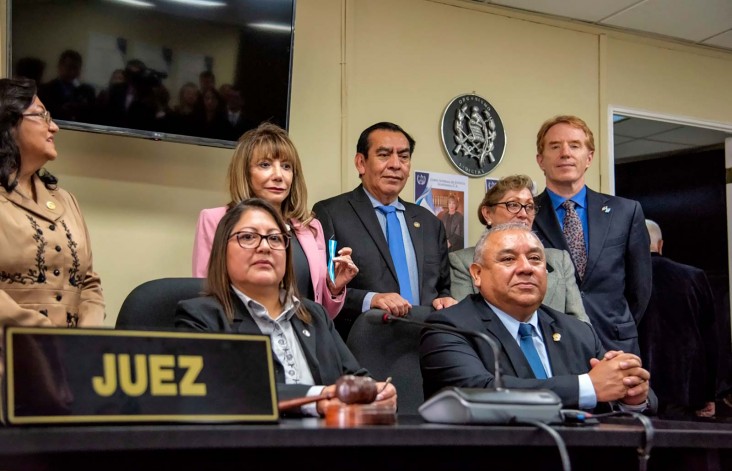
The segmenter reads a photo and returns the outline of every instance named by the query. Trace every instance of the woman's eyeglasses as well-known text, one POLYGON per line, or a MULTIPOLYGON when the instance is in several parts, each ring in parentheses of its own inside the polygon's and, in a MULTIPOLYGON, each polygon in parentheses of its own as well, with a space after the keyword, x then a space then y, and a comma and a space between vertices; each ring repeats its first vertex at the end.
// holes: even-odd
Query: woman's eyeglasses
POLYGON ((51 113, 47 110, 42 111, 44 112, 28 113, 23 114, 21 115, 25 117, 36 116, 41 117, 45 122, 48 125, 50 125, 52 121, 51 113))
POLYGON ((539 206, 532 203, 524 204, 519 203, 514 201, 510 201, 506 202, 498 202, 489 206, 505 205, 506 209, 512 214, 516 214, 520 213, 521 209, 525 210, 527 215, 535 215, 538 210, 539 210, 539 206))
POLYGON ((232 234, 229 239, 236 237, 239 246, 246 249, 253 249, 260 246, 262 239, 266 240, 270 248, 274 250, 285 250, 289 246, 290 236, 282 233, 261 234, 248 231, 240 231, 232 234))

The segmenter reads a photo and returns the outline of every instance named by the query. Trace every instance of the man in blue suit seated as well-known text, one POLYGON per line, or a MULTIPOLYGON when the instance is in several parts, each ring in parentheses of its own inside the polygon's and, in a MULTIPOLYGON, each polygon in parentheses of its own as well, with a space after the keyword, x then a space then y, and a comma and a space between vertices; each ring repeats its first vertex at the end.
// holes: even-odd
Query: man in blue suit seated
MULTIPOLYGON (((547 278, 544 248, 537 236, 522 224, 509 223, 492 228, 483 235, 476 246, 474 262, 470 268, 471 276, 480 293, 469 296, 457 305, 432 314, 426 322, 452 326, 460 329, 481 332, 493 337, 501 347, 500 363, 506 388, 550 389, 560 397, 565 408, 593 409, 599 403, 616 403, 621 409, 636 411, 655 410, 655 399, 649 388, 650 373, 642 367, 641 359, 634 354, 620 351, 605 351, 592 326, 541 304, 546 290, 547 278)), ((480 388, 494 388, 494 355, 489 345, 477 338, 425 328, 421 338, 420 355, 425 397, 429 397, 445 386, 480 388)))

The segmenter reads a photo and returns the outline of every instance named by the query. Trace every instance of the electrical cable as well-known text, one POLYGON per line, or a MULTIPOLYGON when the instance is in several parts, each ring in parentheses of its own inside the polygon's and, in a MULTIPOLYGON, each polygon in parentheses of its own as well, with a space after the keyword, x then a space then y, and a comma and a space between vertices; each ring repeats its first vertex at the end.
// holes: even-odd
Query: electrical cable
POLYGON ((631 417, 641 423, 644 429, 643 439, 641 444, 637 449, 639 464, 639 471, 646 471, 650 457, 655 433, 655 430, 651 421, 648 417, 640 413, 628 411, 616 411, 602 414, 594 414, 591 416, 598 419, 610 417, 619 417, 624 416, 631 417))
POLYGON ((517 424, 532 425, 545 431, 554 439, 561 458, 563 471, 571 471, 571 464, 565 443, 561 436, 553 428, 542 422, 528 419, 516 420, 518 419, 513 419, 510 423, 517 424))

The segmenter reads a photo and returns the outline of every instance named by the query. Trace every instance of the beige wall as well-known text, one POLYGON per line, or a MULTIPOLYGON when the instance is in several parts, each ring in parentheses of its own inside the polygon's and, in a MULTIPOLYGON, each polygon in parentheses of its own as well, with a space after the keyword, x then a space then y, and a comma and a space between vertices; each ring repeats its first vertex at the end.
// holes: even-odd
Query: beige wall
MULTIPOLYGON (((450 100, 460 94, 474 92, 486 98, 501 115, 507 135, 505 158, 490 176, 505 176, 516 173, 526 173, 538 182, 544 181, 535 160, 534 136, 542 121, 554 114, 569 113, 584 116, 592 127, 598 126, 598 35, 562 29, 466 8, 461 2, 455 6, 421 0, 372 0, 349 2, 352 43, 347 55, 349 103, 348 116, 349 143, 354 143, 362 129, 378 120, 390 120, 401 124, 418 141, 411 169, 448 173, 458 173, 442 152, 439 129, 442 113, 450 100)), ((469 181, 468 215, 475 215, 483 192, 484 178, 469 181)), ((469 239, 476 240, 482 228, 475 217, 471 217, 469 239)), ((598 171, 594 167, 589 174, 590 183, 597 186, 598 171)), ((348 187, 354 187, 359 179, 353 170, 349 175, 348 187)), ((414 183, 410 179, 406 193, 407 200, 413 198, 414 183)))
MULTIPOLYGON (((732 123, 732 98, 727 79, 732 75, 732 54, 643 38, 455 0, 298 0, 290 131, 301 154, 311 203, 354 187, 358 181, 352 162, 356 139, 363 128, 379 120, 392 120, 404 126, 418 140, 412 169, 455 173, 441 150, 438 123, 447 102, 456 95, 474 91, 492 103, 502 117, 507 134, 506 156, 491 176, 527 173, 542 184, 543 180, 534 159, 535 132, 543 120, 557 113, 575 113, 585 118, 598 135, 598 155, 588 176, 588 184, 602 190, 610 164, 602 156, 607 140, 607 107, 611 105, 732 123)), ((112 325, 124 296, 140 282, 163 276, 189 276, 193 233, 199 209, 225 203, 224 179, 230 150, 66 131, 58 138, 59 160, 50 166, 64 187, 78 196, 93 238, 96 268, 102 276, 108 307, 108 323, 112 325)), ((468 214, 474 214, 483 191, 483 179, 470 179, 468 214)), ((476 239, 482 228, 471 218, 470 239, 476 239)), ((404 196, 413 199, 413 183, 410 179, 404 196)))
POLYGON ((608 38, 607 62, 608 104, 629 107, 695 119, 721 122, 732 124, 732 90, 730 79, 732 72, 732 53, 725 54, 690 48, 671 49, 663 43, 633 41, 628 38, 608 38))

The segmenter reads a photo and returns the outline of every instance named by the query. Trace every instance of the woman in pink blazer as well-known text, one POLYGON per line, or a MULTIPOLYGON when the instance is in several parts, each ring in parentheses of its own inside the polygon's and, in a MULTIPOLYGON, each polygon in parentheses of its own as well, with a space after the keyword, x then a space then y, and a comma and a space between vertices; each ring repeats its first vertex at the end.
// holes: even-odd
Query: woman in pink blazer
POLYGON ((290 224, 290 231, 293 235, 291 248, 294 259, 296 283, 300 295, 323 305, 331 318, 335 317, 342 307, 345 299, 345 285, 358 273, 358 269, 350 258, 351 249, 347 247, 341 248, 335 258, 335 283, 327 275, 327 252, 322 227, 307 208, 307 192, 298 153, 285 130, 273 124, 264 123, 255 129, 246 132, 239 140, 228 169, 228 178, 231 201, 227 206, 201 210, 198 220, 193 251, 193 276, 203 278, 207 277, 209 258, 216 227, 228 209, 239 202, 252 197, 262 198, 281 210, 282 215, 290 224))

